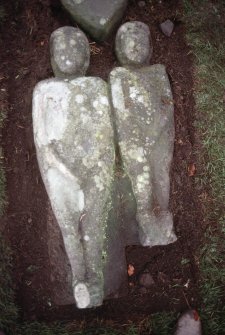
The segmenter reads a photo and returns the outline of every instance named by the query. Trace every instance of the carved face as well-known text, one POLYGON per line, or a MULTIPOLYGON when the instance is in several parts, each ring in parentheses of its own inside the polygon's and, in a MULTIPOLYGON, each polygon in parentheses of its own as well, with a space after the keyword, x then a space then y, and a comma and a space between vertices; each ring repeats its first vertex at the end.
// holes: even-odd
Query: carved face
POLYGON ((152 51, 150 44, 150 33, 149 29, 147 25, 141 22, 134 21, 132 22, 128 22, 121 26, 117 32, 116 41, 116 52, 119 62, 123 65, 140 65, 147 64, 150 58, 152 51))

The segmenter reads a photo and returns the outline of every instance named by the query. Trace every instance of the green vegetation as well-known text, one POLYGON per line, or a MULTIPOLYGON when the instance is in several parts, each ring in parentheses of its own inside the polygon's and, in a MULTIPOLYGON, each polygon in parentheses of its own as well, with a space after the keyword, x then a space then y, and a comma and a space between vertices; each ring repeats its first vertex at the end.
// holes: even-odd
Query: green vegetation
POLYGON ((225 327, 225 250, 224 246, 225 228, 225 208, 224 204, 225 198, 225 118, 224 114, 225 106, 225 39, 224 41, 225 31, 224 21, 225 15, 225 3, 222 1, 197 1, 194 6, 190 1, 184 1, 185 8, 186 22, 188 29, 187 35, 189 43, 195 56, 196 67, 195 78, 195 95, 197 115, 197 119, 195 124, 197 133, 200 138, 201 146, 197 151, 199 162, 198 178, 196 178, 197 187, 201 187, 204 191, 201 198, 203 206, 205 209, 205 218, 208 225, 205 235, 205 244, 200 256, 201 285, 200 289, 202 298, 201 314, 204 330, 204 334, 223 334, 225 327))
POLYGON ((14 296, 11 284, 11 254, 9 250, 3 242, 1 235, 0 238, 0 329, 2 328, 6 330, 12 329, 17 319, 18 313, 17 309, 14 303, 14 296))

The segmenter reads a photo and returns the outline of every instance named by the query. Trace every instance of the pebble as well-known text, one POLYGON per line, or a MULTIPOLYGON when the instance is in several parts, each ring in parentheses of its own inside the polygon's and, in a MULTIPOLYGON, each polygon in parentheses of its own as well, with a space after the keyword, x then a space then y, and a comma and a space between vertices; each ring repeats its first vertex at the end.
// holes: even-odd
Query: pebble
POLYGON ((153 278, 150 274, 151 273, 142 273, 139 278, 139 284, 144 287, 146 288, 150 288, 151 286, 155 284, 155 282, 153 278))
POLYGON ((145 1, 139 1, 138 4, 139 7, 141 8, 145 7, 146 4, 145 1))
POLYGON ((171 20, 167 19, 167 20, 160 24, 161 32, 162 30, 163 34, 169 37, 170 37, 172 33, 174 28, 174 24, 171 20))

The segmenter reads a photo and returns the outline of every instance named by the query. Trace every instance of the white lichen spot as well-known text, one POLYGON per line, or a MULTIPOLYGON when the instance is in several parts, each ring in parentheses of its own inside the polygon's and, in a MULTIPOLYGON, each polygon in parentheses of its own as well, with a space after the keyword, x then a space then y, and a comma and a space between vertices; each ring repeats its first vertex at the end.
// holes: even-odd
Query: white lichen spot
POLYGON ((66 65, 70 66, 71 64, 72 66, 72 62, 70 60, 66 60, 66 65))
POLYGON ((141 183, 144 182, 144 178, 143 174, 137 176, 137 181, 141 183))
POLYGON ((84 96, 80 94, 77 94, 75 98, 75 101, 80 104, 83 103, 84 99, 84 96))
POLYGON ((133 99, 135 99, 137 95, 137 91, 135 87, 134 86, 130 86, 132 87, 129 87, 130 97, 133 99))
POLYGON ((71 0, 76 4, 80 4, 85 0, 71 0))
POLYGON ((86 114, 81 113, 83 114, 80 115, 82 123, 85 124, 86 124, 91 121, 90 118, 90 116, 86 114))
POLYGON ((109 105, 108 98, 105 96, 101 96, 100 99, 100 103, 107 106, 109 105))
POLYGON ((146 165, 146 166, 143 167, 143 171, 148 172, 146 171, 150 171, 150 167, 146 165))
POLYGON ((101 176, 96 175, 95 174, 94 179, 96 186, 99 190, 100 191, 104 190, 104 186, 102 181, 100 177, 101 176))
POLYGON ((71 38, 70 43, 71 46, 75 46, 76 44, 76 42, 73 38, 72 40, 71 38))
POLYGON ((146 162, 146 159, 144 153, 144 149, 142 147, 138 147, 134 146, 132 148, 127 151, 128 155, 130 158, 139 162, 146 162))
POLYGON ((98 164, 99 167, 102 167, 103 166, 103 162, 101 161, 99 161, 98 164))
POLYGON ((144 99, 143 95, 139 95, 137 99, 138 101, 139 102, 143 104, 144 104, 144 99))
POLYGON ((61 50, 67 49, 66 48, 66 44, 65 43, 61 43, 59 47, 61 50))
POLYGON ((99 110, 98 113, 99 115, 103 115, 103 111, 99 110))
POLYGON ((105 25, 107 21, 105 18, 101 18, 99 22, 101 25, 105 25))
POLYGON ((84 239, 85 241, 89 241, 90 239, 91 238, 87 235, 84 235, 84 239))
POLYGON ((90 303, 90 297, 87 286, 83 283, 80 283, 76 285, 74 289, 74 295, 76 303, 78 308, 87 308, 90 303))
POLYGON ((102 133, 98 131, 95 136, 97 138, 95 139, 99 139, 102 140, 103 138, 103 134, 102 133))
POLYGON ((144 172, 143 174, 138 175, 136 180, 137 182, 137 187, 139 191, 143 191, 149 183, 150 174, 148 172, 144 172))
POLYGON ((62 60, 65 60, 65 56, 63 54, 61 57, 62 60))
POLYGON ((94 108, 97 108, 99 104, 99 101, 98 100, 94 100, 93 105, 94 108))

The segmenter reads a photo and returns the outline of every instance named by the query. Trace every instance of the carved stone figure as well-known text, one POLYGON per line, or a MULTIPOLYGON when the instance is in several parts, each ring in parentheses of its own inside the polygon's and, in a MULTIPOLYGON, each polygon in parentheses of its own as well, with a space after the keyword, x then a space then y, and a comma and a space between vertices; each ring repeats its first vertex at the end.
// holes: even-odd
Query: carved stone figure
MULTIPOLYGON (((33 103, 33 117, 34 135, 38 161, 44 183, 55 215, 62 232, 65 247, 71 266, 73 278, 72 282, 76 304, 80 308, 96 306, 102 303, 104 292, 104 283, 103 272, 105 260, 104 244, 110 194, 110 187, 113 175, 114 157, 113 131, 111 126, 107 84, 99 78, 79 77, 73 80, 48 79, 39 83, 34 90, 33 103)), ((81 33, 77 38, 77 44, 83 37, 83 43, 87 43, 81 33)), ((78 74, 85 69, 76 68, 78 74)), ((86 50, 83 56, 86 57, 86 50)))
POLYGON ((141 245, 145 246, 162 245, 174 242, 176 237, 173 231, 173 221, 171 213, 168 211, 170 187, 169 172, 173 153, 174 131, 173 104, 171 89, 164 65, 141 66, 147 64, 152 53, 150 33, 148 26, 143 23, 134 21, 126 23, 119 28, 116 38, 116 53, 122 67, 115 68, 110 74, 109 82, 111 90, 115 127, 117 131, 117 138, 124 167, 131 181, 137 205, 137 218, 141 245))
POLYGON ((110 73, 109 84, 99 78, 84 77, 89 61, 89 46, 85 35, 78 29, 70 27, 63 27, 54 32, 51 37, 51 61, 56 78, 41 81, 35 88, 33 98, 33 118, 34 136, 38 161, 42 177, 57 221, 61 230, 66 253, 71 267, 72 277, 71 283, 73 295, 71 301, 75 301, 78 308, 88 308, 102 304, 104 298, 116 292, 126 277, 125 246, 132 244, 140 244, 147 246, 168 244, 175 241, 172 216, 168 209, 169 195, 169 172, 173 151, 174 129, 172 96, 168 78, 163 65, 147 66, 152 53, 151 37, 148 27, 140 22, 129 22, 120 27, 116 39, 116 53, 120 62, 123 67, 116 68, 110 73), (120 165, 124 168, 126 175, 115 176, 115 145, 119 147, 121 160, 120 165))

